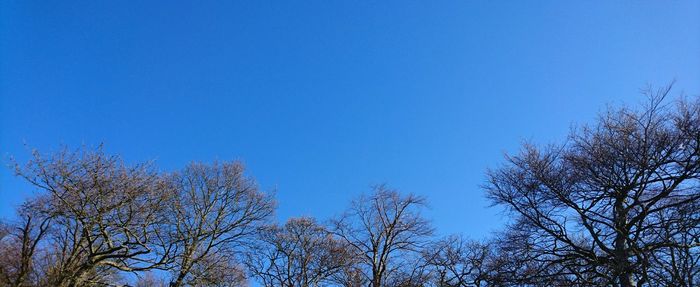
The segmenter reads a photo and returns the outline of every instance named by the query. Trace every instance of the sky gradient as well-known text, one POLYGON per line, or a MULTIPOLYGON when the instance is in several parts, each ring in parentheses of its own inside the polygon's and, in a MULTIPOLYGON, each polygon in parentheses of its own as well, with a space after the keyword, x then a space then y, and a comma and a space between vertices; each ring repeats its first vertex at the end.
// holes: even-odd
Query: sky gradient
MULTIPOLYGON (((31 147, 50 153, 63 145, 73 148, 104 143, 107 152, 119 154, 130 162, 154 160, 163 171, 176 170, 191 161, 242 160, 264 189, 276 191, 279 219, 308 214, 324 220, 344 210, 350 199, 379 183, 425 196, 431 204, 427 213, 441 234, 460 232, 478 238, 498 230, 505 221, 497 208, 490 208, 481 188, 487 168, 500 166, 505 152, 515 152, 523 141, 544 144, 563 141, 573 123, 589 123, 608 105, 637 104, 645 100, 638 92, 648 84, 659 86, 677 80, 674 95, 700 93, 700 1, 534 1, 331 1, 316 1, 167 1, 70 1, 1 1, 0 6, 0 150, 4 164, 9 155, 26 161, 31 147)), ((0 169, 0 217, 11 217, 15 206, 32 191, 6 168, 0 169)))

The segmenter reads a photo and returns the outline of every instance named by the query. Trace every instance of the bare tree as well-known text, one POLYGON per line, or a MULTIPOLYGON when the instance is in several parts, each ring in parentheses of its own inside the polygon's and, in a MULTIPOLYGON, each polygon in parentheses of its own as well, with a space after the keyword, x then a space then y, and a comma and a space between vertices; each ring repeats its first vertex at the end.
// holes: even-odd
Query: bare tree
POLYGON ((664 247, 660 248, 655 252, 650 254, 650 258, 643 258, 649 267, 648 276, 649 285, 658 286, 677 286, 681 287, 700 286, 700 248, 698 247, 700 236, 700 227, 697 223, 700 218, 700 206, 696 205, 688 205, 687 208, 673 210, 671 214, 666 214, 662 213, 657 216, 664 216, 658 221, 670 223, 656 230, 662 232, 658 236, 666 237, 671 243, 664 247), (685 224, 688 222, 696 222, 696 224, 685 224), (677 228, 681 228, 681 232, 676 231, 677 228), (676 227, 677 223, 682 226, 676 227))
POLYGON ((648 271, 654 254, 668 248, 696 248, 698 239, 683 242, 671 239, 685 235, 699 223, 694 219, 678 217, 676 211, 697 205, 700 195, 700 102, 681 101, 675 108, 662 104, 671 87, 648 93, 651 102, 641 112, 625 108, 609 111, 601 116, 597 125, 573 131, 568 141, 564 145, 542 148, 526 145, 520 155, 507 157, 508 164, 488 173, 487 193, 495 204, 506 206, 517 218, 510 228, 523 235, 532 258, 542 261, 552 275, 585 285, 630 286, 650 285, 648 271))
POLYGON ((259 241, 259 247, 251 253, 247 261, 251 274, 260 280, 265 287, 311 287, 322 286, 329 283, 331 278, 340 271, 352 261, 345 242, 340 241, 333 237, 331 233, 313 219, 308 217, 289 219, 284 226, 270 226, 261 235, 259 241))
POLYGON ((405 268, 412 268, 409 262, 421 252, 433 230, 429 222, 421 216, 420 209, 426 205, 424 199, 411 194, 405 195, 400 194, 396 191, 381 185, 374 188, 374 192, 368 196, 362 196, 352 202, 350 208, 340 217, 332 221, 333 232, 348 243, 361 263, 361 269, 366 281, 373 287, 387 286, 391 282, 397 282, 397 275, 411 274, 412 270, 407 272, 405 268))
POLYGON ((220 254, 212 253, 203 258, 198 264, 194 265, 190 272, 189 280, 187 280, 187 285, 201 287, 241 287, 248 286, 245 270, 243 265, 227 254, 220 254))
MULTIPOLYGON (((156 189, 160 179, 148 164, 126 165, 119 157, 105 155, 101 149, 70 152, 64 150, 46 158, 35 152, 32 160, 25 166, 16 165, 16 173, 44 192, 46 198, 32 206, 32 211, 23 217, 25 225, 21 230, 23 234, 46 232, 46 218, 52 219, 45 247, 50 250, 44 261, 49 263, 45 266, 47 284, 53 286, 75 286, 102 283, 106 280, 114 280, 115 272, 133 272, 163 267, 166 263, 168 246, 163 244, 159 232, 158 211, 163 204, 163 197, 156 189), (38 231, 32 231, 36 221, 38 231)), ((35 241, 30 244, 22 244, 29 253, 38 245, 35 241)), ((23 236, 23 238, 33 237, 37 240, 40 236, 23 236)))
POLYGON ((161 278, 157 275, 150 271, 145 271, 147 272, 142 272, 139 276, 134 286, 137 287, 166 287, 167 283, 161 278))
POLYGON ((551 258, 533 250, 537 246, 538 242, 529 231, 524 232, 518 229, 519 225, 517 223, 488 242, 490 254, 482 265, 486 280, 480 281, 487 286, 517 286, 538 287, 561 286, 610 286, 607 282, 595 276, 591 277, 588 271, 589 266, 576 259, 568 263, 568 270, 562 270, 560 262, 551 260, 551 258), (571 274, 578 274, 572 277, 571 274))
POLYGON ((204 277, 210 278, 207 286, 224 286, 213 282, 213 278, 225 279, 228 277, 215 275, 211 273, 215 271, 224 274, 229 271, 222 270, 222 266, 236 266, 236 253, 240 252, 248 240, 253 239, 260 228, 274 212, 275 204, 271 196, 260 191, 254 180, 245 176, 243 165, 237 162, 227 162, 208 165, 197 163, 190 164, 182 171, 171 176, 170 187, 174 195, 169 205, 170 230, 177 248, 175 265, 172 270, 174 276, 169 286, 200 285, 204 277))
POLYGON ((363 271, 362 265, 360 263, 359 256, 353 256, 349 258, 350 262, 342 267, 338 272, 334 273, 329 280, 336 285, 344 287, 360 287, 367 286, 368 281, 363 271))
POLYGON ((20 209, 18 215, 19 221, 12 225, 3 225, 0 234, 0 271, 0 282, 8 286, 31 286, 37 283, 39 274, 34 261, 37 256, 39 244, 44 238, 48 231, 51 218, 43 216, 34 212, 33 204, 45 198, 46 197, 39 197, 27 201, 20 209))
POLYGON ((475 241, 469 241, 461 236, 453 235, 445 238, 434 243, 423 252, 423 259, 429 267, 431 273, 431 281, 434 286, 445 287, 475 287, 488 286, 489 278, 489 260, 492 260, 492 250, 489 244, 482 243, 475 241))

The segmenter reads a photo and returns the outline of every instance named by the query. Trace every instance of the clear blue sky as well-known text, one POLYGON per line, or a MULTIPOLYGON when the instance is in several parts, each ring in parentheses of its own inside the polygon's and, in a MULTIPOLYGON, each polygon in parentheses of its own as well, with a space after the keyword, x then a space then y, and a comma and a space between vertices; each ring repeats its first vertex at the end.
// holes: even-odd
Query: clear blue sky
MULTIPOLYGON (((129 161, 155 160, 164 171, 179 168, 189 161, 241 159, 265 189, 277 188, 280 218, 308 214, 325 219, 343 210, 349 199, 367 190, 370 184, 385 182, 404 191, 425 195, 431 203, 428 215, 442 233, 462 232, 478 238, 498 229, 504 218, 491 207, 480 189, 486 168, 500 165, 503 153, 515 151, 523 140, 546 143, 563 140, 573 122, 590 122, 606 104, 640 103, 639 89, 648 84, 663 85, 676 78, 676 92, 697 95, 700 91, 700 1, 363 1, 104 1, 5 1, 0 2, 0 153, 26 159, 29 153, 24 143, 44 151, 104 143, 108 152, 121 154, 129 161)), ((0 216, 8 217, 30 191, 5 168, 0 173, 0 216)))

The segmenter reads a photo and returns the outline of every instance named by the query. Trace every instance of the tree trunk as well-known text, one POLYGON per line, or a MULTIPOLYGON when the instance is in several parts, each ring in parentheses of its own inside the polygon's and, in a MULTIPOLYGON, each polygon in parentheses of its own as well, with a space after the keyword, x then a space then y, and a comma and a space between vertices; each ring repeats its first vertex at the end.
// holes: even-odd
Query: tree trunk
POLYGON ((186 275, 184 272, 179 272, 177 277, 175 281, 170 283, 170 287, 178 287, 182 286, 182 284, 186 275))
POLYGON ((614 267, 617 273, 617 277, 620 287, 636 287, 633 277, 633 271, 629 261, 628 238, 629 233, 627 230, 627 211, 624 205, 625 197, 623 196, 617 198, 614 208, 616 234, 614 250, 615 254, 615 265, 614 267))

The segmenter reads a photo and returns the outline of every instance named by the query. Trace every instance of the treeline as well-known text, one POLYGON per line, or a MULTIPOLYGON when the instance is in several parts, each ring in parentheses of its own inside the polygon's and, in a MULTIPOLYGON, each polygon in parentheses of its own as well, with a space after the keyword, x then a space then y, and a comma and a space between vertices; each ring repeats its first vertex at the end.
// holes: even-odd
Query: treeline
POLYGON ((101 148, 43 154, 37 153, 25 164, 13 163, 17 174, 39 190, 18 208, 16 218, 0 226, 0 286, 273 286, 296 287, 338 286, 352 287, 447 286, 700 286, 700 103, 697 98, 667 103, 664 99, 670 90, 648 91, 649 103, 639 109, 628 108, 610 109, 601 115, 596 124, 573 130, 569 138, 560 144, 541 147, 525 144, 519 154, 508 156, 501 167, 488 171, 484 191, 494 204, 504 207, 512 220, 500 233, 485 241, 475 241, 458 234, 437 239, 430 221, 422 215, 426 199, 381 185, 355 199, 339 217, 321 221, 310 217, 292 218, 282 224, 272 222, 276 203, 272 194, 261 190, 240 162, 193 163, 176 172, 161 172, 151 163, 126 164, 120 156, 106 154, 101 148))

